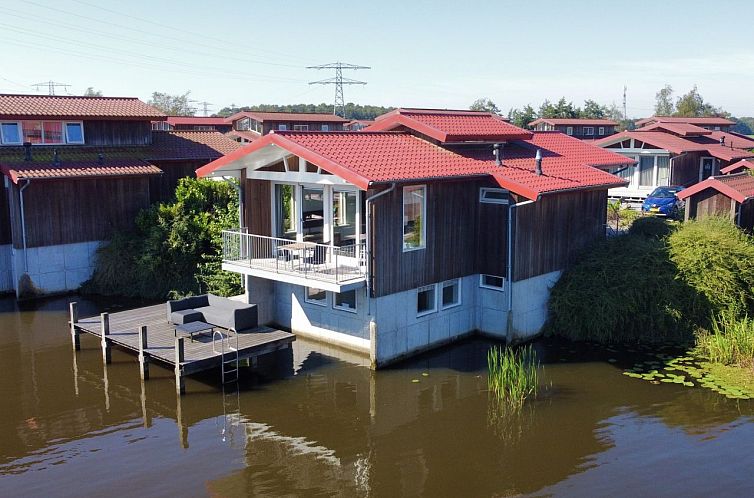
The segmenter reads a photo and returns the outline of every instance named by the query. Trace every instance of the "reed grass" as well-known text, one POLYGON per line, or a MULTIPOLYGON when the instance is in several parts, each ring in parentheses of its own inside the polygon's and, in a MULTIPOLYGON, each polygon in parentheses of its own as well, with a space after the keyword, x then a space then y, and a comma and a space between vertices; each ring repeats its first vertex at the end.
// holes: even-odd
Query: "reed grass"
POLYGON ((726 365, 749 366, 754 366, 754 320, 746 316, 739 318, 731 311, 720 313, 712 323, 712 332, 702 331, 697 335, 697 351, 712 362, 726 365))
POLYGON ((538 363, 536 353, 530 344, 522 347, 502 347, 494 346, 488 352, 488 383, 490 391, 497 400, 511 408, 521 408, 526 400, 537 395, 539 383, 538 363))

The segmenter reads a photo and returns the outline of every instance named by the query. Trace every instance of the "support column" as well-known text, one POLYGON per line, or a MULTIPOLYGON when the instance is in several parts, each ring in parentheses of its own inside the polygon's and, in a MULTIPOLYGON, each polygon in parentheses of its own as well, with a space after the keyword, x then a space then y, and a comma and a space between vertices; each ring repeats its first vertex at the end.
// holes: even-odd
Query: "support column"
POLYGON ((110 333, 109 313, 101 313, 101 345, 103 356, 103 362, 106 364, 110 364, 112 360, 111 357, 111 347, 110 340, 108 337, 110 333))
POLYGON ((185 360, 184 339, 183 337, 175 337, 175 370, 176 392, 180 395, 185 394, 185 384, 182 365, 185 360))
POLYGON ((141 380, 149 380, 149 362, 148 357, 146 354, 146 349, 148 348, 147 335, 147 326, 141 326, 139 332, 139 354, 138 356, 140 367, 141 380))
POLYGON ((77 302, 71 302, 69 305, 70 330, 72 342, 72 346, 75 351, 80 350, 80 338, 79 331, 75 325, 78 321, 78 311, 77 302))

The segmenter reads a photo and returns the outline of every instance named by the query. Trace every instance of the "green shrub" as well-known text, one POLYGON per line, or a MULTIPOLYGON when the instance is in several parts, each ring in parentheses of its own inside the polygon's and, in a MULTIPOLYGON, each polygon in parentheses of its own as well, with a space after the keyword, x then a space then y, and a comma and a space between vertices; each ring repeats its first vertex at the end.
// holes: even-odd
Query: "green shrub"
POLYGON ((701 331, 697 337, 697 352, 711 361, 727 365, 750 366, 754 363, 754 320, 747 317, 738 318, 734 313, 727 311, 722 313, 714 320, 711 332, 701 331))
POLYGON ((754 311, 754 240, 726 219, 710 217, 699 221, 686 222, 668 238, 670 256, 677 269, 680 278, 708 300, 715 315, 730 309, 740 316, 754 311))
POLYGON ((108 245, 99 250, 94 274, 81 290, 87 293, 160 299, 210 291, 224 296, 241 292, 240 277, 220 270, 221 230, 238 226, 238 201, 236 189, 232 183, 203 179, 183 178, 177 185, 174 202, 157 204, 138 214, 133 230, 115 235, 108 245))
POLYGON ((638 235, 646 237, 663 238, 670 234, 674 227, 672 223, 666 219, 653 216, 645 216, 637 219, 631 225, 629 229, 629 234, 634 235, 638 235))

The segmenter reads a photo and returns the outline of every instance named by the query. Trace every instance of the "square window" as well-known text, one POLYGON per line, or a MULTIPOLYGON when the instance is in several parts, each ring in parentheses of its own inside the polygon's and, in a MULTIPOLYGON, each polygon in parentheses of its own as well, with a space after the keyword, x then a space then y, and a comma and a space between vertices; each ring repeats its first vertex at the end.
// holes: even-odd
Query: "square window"
POLYGON ((404 251, 424 248, 426 241, 426 186, 408 186, 403 188, 403 247, 404 251))
POLYGON ((66 137, 66 142, 74 144, 82 144, 84 143, 82 123, 66 123, 65 127, 66 137))
POLYGON ((21 137, 21 133, 20 128, 18 123, 14 122, 5 122, 0 125, 0 136, 3 144, 18 144, 22 143, 21 137))
POLYGON ((322 306, 327 306, 327 295, 326 291, 319 289, 309 287, 305 287, 305 302, 322 306))
POLYGON ((442 283, 441 300, 441 308, 445 309, 460 305, 460 281, 457 279, 448 281, 442 283))
POLYGON ((334 302, 333 307, 339 309, 355 313, 357 310, 356 294, 356 290, 353 290, 334 294, 334 302))
POLYGON ((44 135, 43 140, 45 144, 64 144, 63 129, 63 123, 59 121, 44 121, 43 124, 44 135))
POLYGON ((288 128, 286 124, 279 124, 278 126, 278 130, 281 131, 286 131, 288 128))
POLYGON ((592 127, 584 127, 584 135, 589 136, 595 135, 594 134, 594 128, 592 127))
POLYGON ((23 139, 25 142, 29 142, 33 144, 39 144, 43 143, 42 126, 42 121, 22 121, 23 135, 23 139))
POLYGON ((325 124, 322 124, 321 127, 321 131, 323 131, 325 132, 329 131, 329 125, 325 124))
POLYGON ((485 274, 480 275, 480 286, 484 288, 488 288, 490 289, 503 291, 505 283, 505 278, 500 276, 491 275, 485 274))
POLYGON ((422 316, 436 311, 436 294, 435 285, 423 286, 417 290, 417 316, 422 316))

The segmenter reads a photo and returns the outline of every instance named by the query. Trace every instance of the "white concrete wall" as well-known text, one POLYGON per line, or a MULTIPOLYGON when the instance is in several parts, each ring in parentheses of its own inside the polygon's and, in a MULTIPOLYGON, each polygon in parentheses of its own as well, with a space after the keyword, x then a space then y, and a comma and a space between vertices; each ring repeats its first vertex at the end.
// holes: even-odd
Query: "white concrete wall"
POLYGON ((10 292, 14 291, 12 257, 12 247, 9 243, 8 245, 0 245, 0 292, 10 292))
POLYGON ((561 275, 562 271, 556 271, 513 283, 512 332, 512 340, 520 340, 528 338, 539 333, 547 318, 547 306, 552 286, 557 282, 561 275))
MULTIPOLYGON (((83 282, 90 278, 94 270, 96 253, 102 242, 97 241, 42 247, 27 248, 28 268, 28 274, 36 288, 43 293, 55 293, 75 290, 79 288, 83 282)), ((13 271, 13 286, 16 287, 21 276, 26 273, 24 253, 23 249, 12 249, 13 271)))

